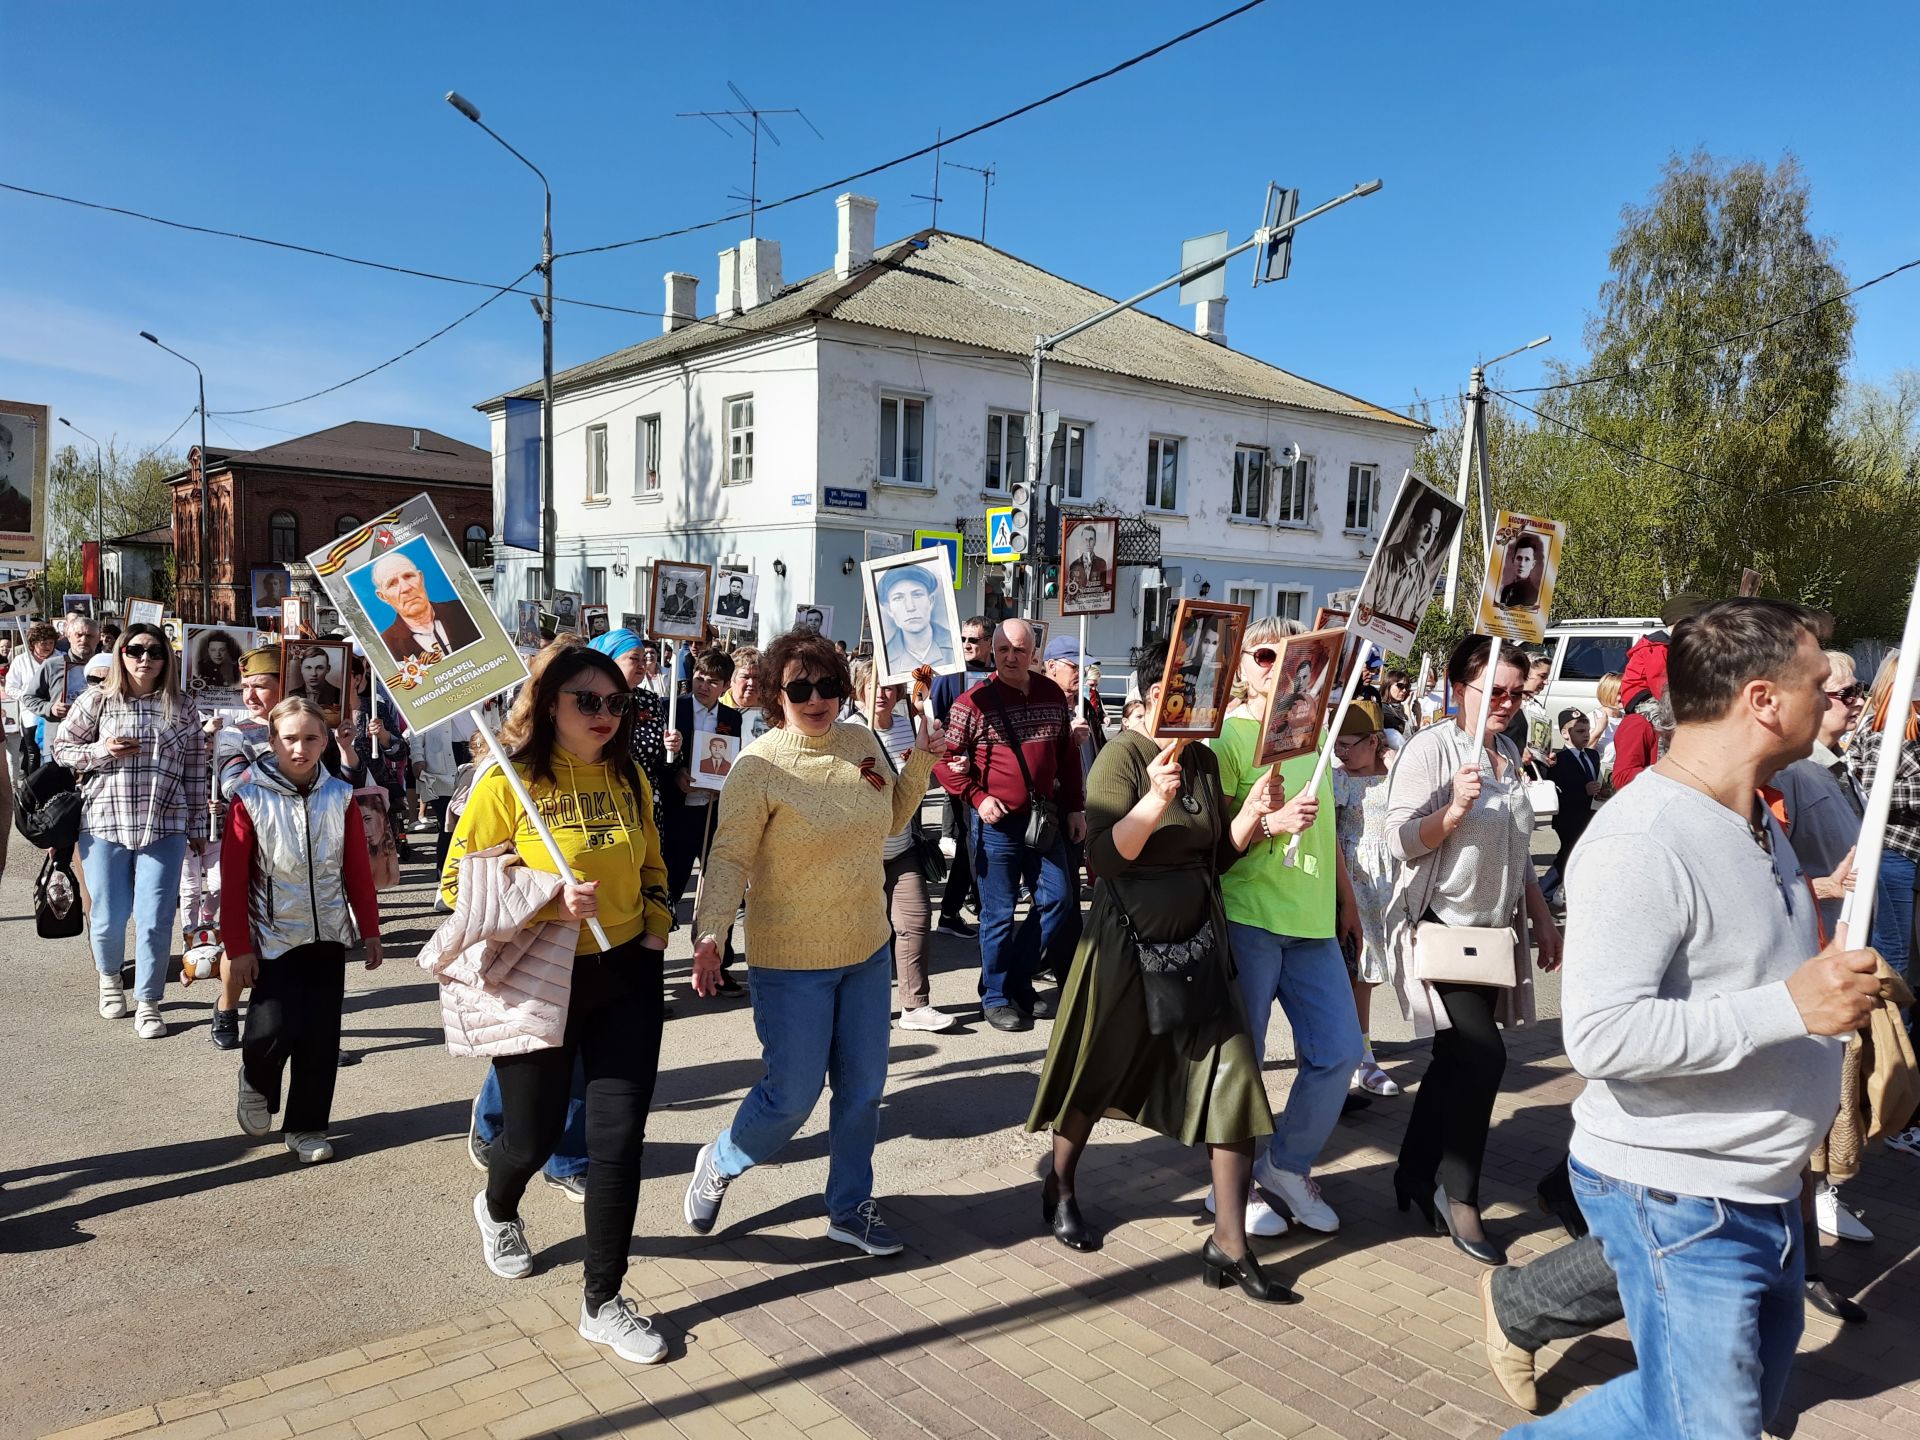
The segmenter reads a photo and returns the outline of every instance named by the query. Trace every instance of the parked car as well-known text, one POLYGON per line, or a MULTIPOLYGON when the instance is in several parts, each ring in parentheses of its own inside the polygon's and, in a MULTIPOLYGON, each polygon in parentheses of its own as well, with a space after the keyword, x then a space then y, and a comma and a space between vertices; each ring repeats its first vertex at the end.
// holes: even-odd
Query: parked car
POLYGON ((1656 617, 1588 619, 1562 622, 1547 629, 1544 651, 1553 662, 1544 696, 1548 715, 1556 718, 1564 708, 1579 707, 1590 713, 1596 733, 1603 727, 1595 693, 1598 680, 1608 672, 1623 672, 1628 651, 1636 639, 1662 628, 1662 622, 1656 617))

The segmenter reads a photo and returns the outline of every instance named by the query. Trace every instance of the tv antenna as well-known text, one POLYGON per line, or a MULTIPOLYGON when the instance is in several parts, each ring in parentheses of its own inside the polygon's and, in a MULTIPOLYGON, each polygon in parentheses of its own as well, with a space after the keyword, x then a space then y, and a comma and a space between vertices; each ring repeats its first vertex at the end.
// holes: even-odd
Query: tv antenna
POLYGON ((930 202, 932 208, 931 229, 938 230, 938 209, 941 202, 940 186, 941 178, 941 152, 943 141, 943 131, 937 130, 934 151, 933 176, 933 191, 932 195, 912 194, 910 198, 917 200, 930 202))
POLYGON ((726 84, 742 108, 717 111, 677 112, 677 118, 705 118, 726 136, 735 133, 722 121, 729 121, 751 140, 750 184, 744 194, 737 191, 729 192, 728 198, 747 204, 749 209, 749 236, 756 235, 758 202, 757 187, 758 147, 763 132, 776 146, 784 145, 765 117, 772 115, 796 115, 820 139, 825 139, 804 112, 796 107, 764 108, 754 105, 730 79, 726 84))
POLYGON ((948 166, 968 171, 980 175, 983 187, 981 224, 979 239, 984 242, 986 233, 989 192, 995 182, 996 170, 995 166, 978 167, 958 162, 943 162, 948 166))

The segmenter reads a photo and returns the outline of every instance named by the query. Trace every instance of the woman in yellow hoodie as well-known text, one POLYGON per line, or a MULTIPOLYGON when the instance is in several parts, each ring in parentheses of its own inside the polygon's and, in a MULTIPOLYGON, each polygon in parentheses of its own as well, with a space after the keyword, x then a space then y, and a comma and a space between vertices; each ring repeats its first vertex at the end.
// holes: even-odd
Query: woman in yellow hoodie
MULTIPOLYGON (((502 1278, 522 1278, 534 1268, 519 1210, 521 1196, 562 1132, 576 1059, 585 1068, 588 1148, 585 1285, 579 1333, 633 1362, 654 1363, 666 1357, 666 1344, 620 1293, 637 1206, 645 1125, 657 1073, 663 1016, 663 954, 671 924, 665 868, 648 786, 632 761, 633 697, 619 667, 606 656, 568 639, 541 653, 503 728, 502 740, 571 871, 559 896, 534 921, 570 918, 581 922, 562 1045, 494 1060, 505 1110, 503 1131, 490 1152, 487 1187, 473 1201, 487 1266, 502 1278), (598 919, 612 946, 603 952, 585 921, 598 919)), ((552 859, 497 766, 477 778, 452 842, 442 880, 442 897, 454 904, 462 858, 507 842, 533 868, 552 872, 552 859)))

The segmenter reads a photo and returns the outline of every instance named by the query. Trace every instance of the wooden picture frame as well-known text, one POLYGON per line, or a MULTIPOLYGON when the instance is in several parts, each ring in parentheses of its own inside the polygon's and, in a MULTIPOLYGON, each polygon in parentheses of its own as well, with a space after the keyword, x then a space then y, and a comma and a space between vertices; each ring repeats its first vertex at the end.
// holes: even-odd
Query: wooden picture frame
POLYGON ((1160 692, 1154 705, 1149 730, 1154 739, 1205 740, 1216 738, 1222 729, 1251 613, 1250 607, 1183 597, 1176 610, 1165 668, 1159 678, 1160 692))
POLYGON ((1318 751, 1328 710, 1347 673, 1345 648, 1346 630, 1338 626, 1286 637, 1274 667, 1272 681, 1262 713, 1254 763, 1256 769, 1318 751))
POLYGON ((1115 613, 1118 594, 1118 518, 1063 514, 1062 525, 1059 609, 1063 617, 1091 616, 1115 613))
POLYGON ((713 571, 709 565, 689 562, 656 561, 652 567, 646 638, 658 640, 689 641, 703 638, 705 634, 713 571))

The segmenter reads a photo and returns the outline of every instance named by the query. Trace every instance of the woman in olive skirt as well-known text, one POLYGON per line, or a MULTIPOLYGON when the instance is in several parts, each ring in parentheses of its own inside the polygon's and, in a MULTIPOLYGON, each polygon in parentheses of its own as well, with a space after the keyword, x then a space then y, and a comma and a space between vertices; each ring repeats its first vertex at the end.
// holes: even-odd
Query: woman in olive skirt
MULTIPOLYGON (((1207 1144, 1218 1203, 1215 1228, 1203 1251, 1203 1279, 1217 1289, 1233 1281, 1258 1300, 1293 1304, 1300 1296, 1264 1274, 1248 1244, 1244 1223, 1254 1141, 1273 1132, 1262 1076, 1237 999, 1218 881, 1285 801, 1277 767, 1254 788, 1236 815, 1221 791, 1214 755, 1205 744, 1162 744, 1129 729, 1108 741, 1087 781, 1087 862, 1099 880, 1069 974, 1028 1128, 1053 1130, 1053 1164, 1043 1187, 1043 1217, 1057 1240, 1073 1249, 1093 1250, 1101 1243, 1075 1204, 1075 1173, 1097 1117, 1116 1114, 1190 1145, 1207 1144), (1188 939, 1210 922, 1216 941, 1218 1011, 1198 1025, 1163 1035, 1151 1034, 1139 965, 1128 921, 1147 944, 1188 939)), ((1164 673, 1165 642, 1151 647, 1138 670, 1142 676, 1164 673)), ((1157 684, 1144 696, 1150 708, 1158 696, 1157 684)))

